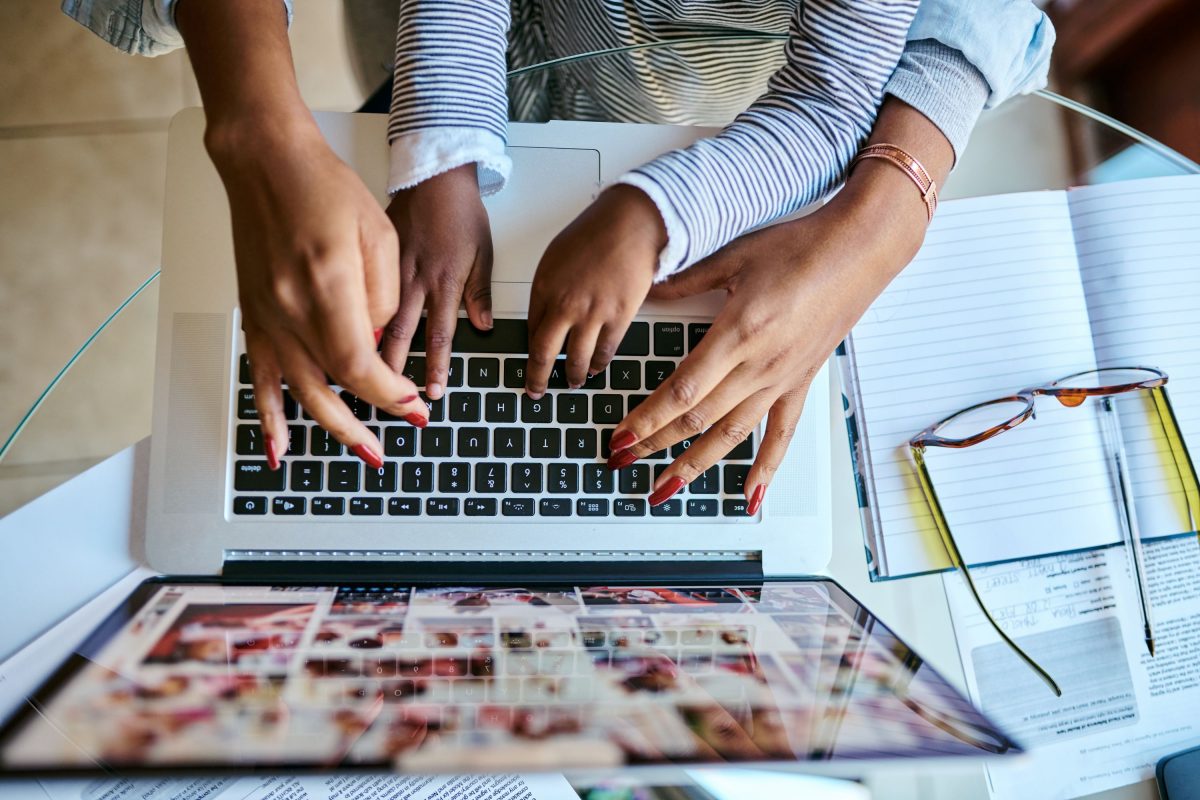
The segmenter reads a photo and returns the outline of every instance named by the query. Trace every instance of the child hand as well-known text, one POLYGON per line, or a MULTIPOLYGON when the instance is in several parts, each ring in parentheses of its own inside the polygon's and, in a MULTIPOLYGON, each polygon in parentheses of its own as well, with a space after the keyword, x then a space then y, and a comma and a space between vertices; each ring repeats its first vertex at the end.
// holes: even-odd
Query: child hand
POLYGON ((567 341, 566 378, 572 389, 583 385, 589 374, 603 370, 612 358, 631 321, 647 295, 653 281, 659 253, 666 243, 666 230, 657 208, 643 192, 630 186, 617 185, 607 189, 550 243, 538 266, 531 289, 529 316, 529 358, 526 373, 526 392, 535 399, 544 395, 555 360, 567 341))

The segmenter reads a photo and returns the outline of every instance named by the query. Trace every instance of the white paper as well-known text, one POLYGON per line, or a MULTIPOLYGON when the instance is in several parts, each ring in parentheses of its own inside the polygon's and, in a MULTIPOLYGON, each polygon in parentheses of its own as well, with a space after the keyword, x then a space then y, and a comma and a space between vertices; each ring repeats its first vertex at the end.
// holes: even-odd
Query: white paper
POLYGON ((1145 552, 1158 655, 1150 657, 1143 642, 1139 607, 1123 546, 974 569, 985 602, 1007 632, 1057 679, 1064 693, 1059 699, 996 636, 969 596, 960 574, 944 575, 953 624, 972 700, 1032 753, 1020 763, 985 766, 995 799, 1072 798, 1153 778, 1154 764, 1163 756, 1195 745, 1200 736, 1200 582, 1200 546, 1194 536, 1147 542, 1145 552))

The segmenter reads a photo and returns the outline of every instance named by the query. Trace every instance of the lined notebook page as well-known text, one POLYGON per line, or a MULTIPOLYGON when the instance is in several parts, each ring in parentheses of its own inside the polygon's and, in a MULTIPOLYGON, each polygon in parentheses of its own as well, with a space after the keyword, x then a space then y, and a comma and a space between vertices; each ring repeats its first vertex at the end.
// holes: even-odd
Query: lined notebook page
MULTIPOLYGON (((1159 367, 1169 374, 1168 390, 1195 463, 1200 461, 1200 175, 1130 181, 1083 188, 1068 193, 1098 363, 1108 366, 1141 365, 1159 367)), ((1148 395, 1119 403, 1125 442, 1132 472, 1141 533, 1146 538, 1190 530, 1178 473, 1148 395)))
MULTIPOLYGON (((860 436, 864 437, 869 486, 882 542, 878 555, 881 576, 901 576, 950 566, 907 454, 907 439, 928 425, 964 407, 1093 367, 1094 354, 1086 304, 1077 264, 1066 192, 1039 192, 954 201, 942 204, 917 258, 874 303, 853 331, 850 342, 857 370, 860 436)), ((986 563, 1119 541, 1115 499, 1095 407, 1068 409, 1042 397, 1036 418, 984 444, 963 450, 933 448, 927 451, 931 474, 966 561, 986 563)))

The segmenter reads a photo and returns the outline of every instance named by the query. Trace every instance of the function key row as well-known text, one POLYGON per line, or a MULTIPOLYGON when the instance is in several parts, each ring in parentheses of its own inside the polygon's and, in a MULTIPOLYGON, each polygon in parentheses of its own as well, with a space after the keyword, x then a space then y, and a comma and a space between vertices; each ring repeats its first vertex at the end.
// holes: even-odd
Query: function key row
POLYGON ((400 517, 421 516, 438 517, 488 517, 495 516, 518 517, 646 517, 699 517, 746 517, 746 502, 739 499, 726 499, 719 504, 717 499, 673 499, 651 508, 644 499, 603 499, 581 498, 573 501, 568 498, 492 498, 427 497, 423 500, 417 497, 294 497, 236 496, 234 500, 234 514, 241 516, 262 516, 269 512, 275 516, 302 516, 310 508, 313 516, 387 516, 400 517))

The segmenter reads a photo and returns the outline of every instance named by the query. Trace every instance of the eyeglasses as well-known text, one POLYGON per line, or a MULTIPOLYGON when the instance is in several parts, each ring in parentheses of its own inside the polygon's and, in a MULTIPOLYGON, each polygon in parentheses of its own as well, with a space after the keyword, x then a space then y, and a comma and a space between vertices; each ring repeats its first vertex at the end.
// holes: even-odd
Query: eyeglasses
MULTIPOLYGON (((1091 370, 1073 374, 1045 385, 974 405, 955 413, 928 427, 910 439, 909 444, 920 484, 953 567, 961 571, 972 596, 985 617, 1002 640, 1060 696, 1062 692, 1052 677, 1003 631, 984 604, 951 530, 934 488, 925 460, 925 449, 929 447, 964 448, 979 444, 1019 425, 1034 416, 1036 397, 1053 396, 1065 407, 1079 407, 1090 397, 1104 398, 1106 404, 1111 404, 1111 396, 1138 391, 1149 391, 1181 481, 1191 530, 1196 531, 1197 511, 1200 507, 1200 485, 1165 386, 1169 377, 1161 370, 1144 367, 1122 367, 1091 370)), ((1122 474, 1121 482, 1124 486, 1125 519, 1133 532, 1127 531, 1127 541, 1137 546, 1136 524, 1128 485, 1122 474)), ((1139 558, 1135 570, 1143 600, 1149 643, 1149 614, 1139 558)))

